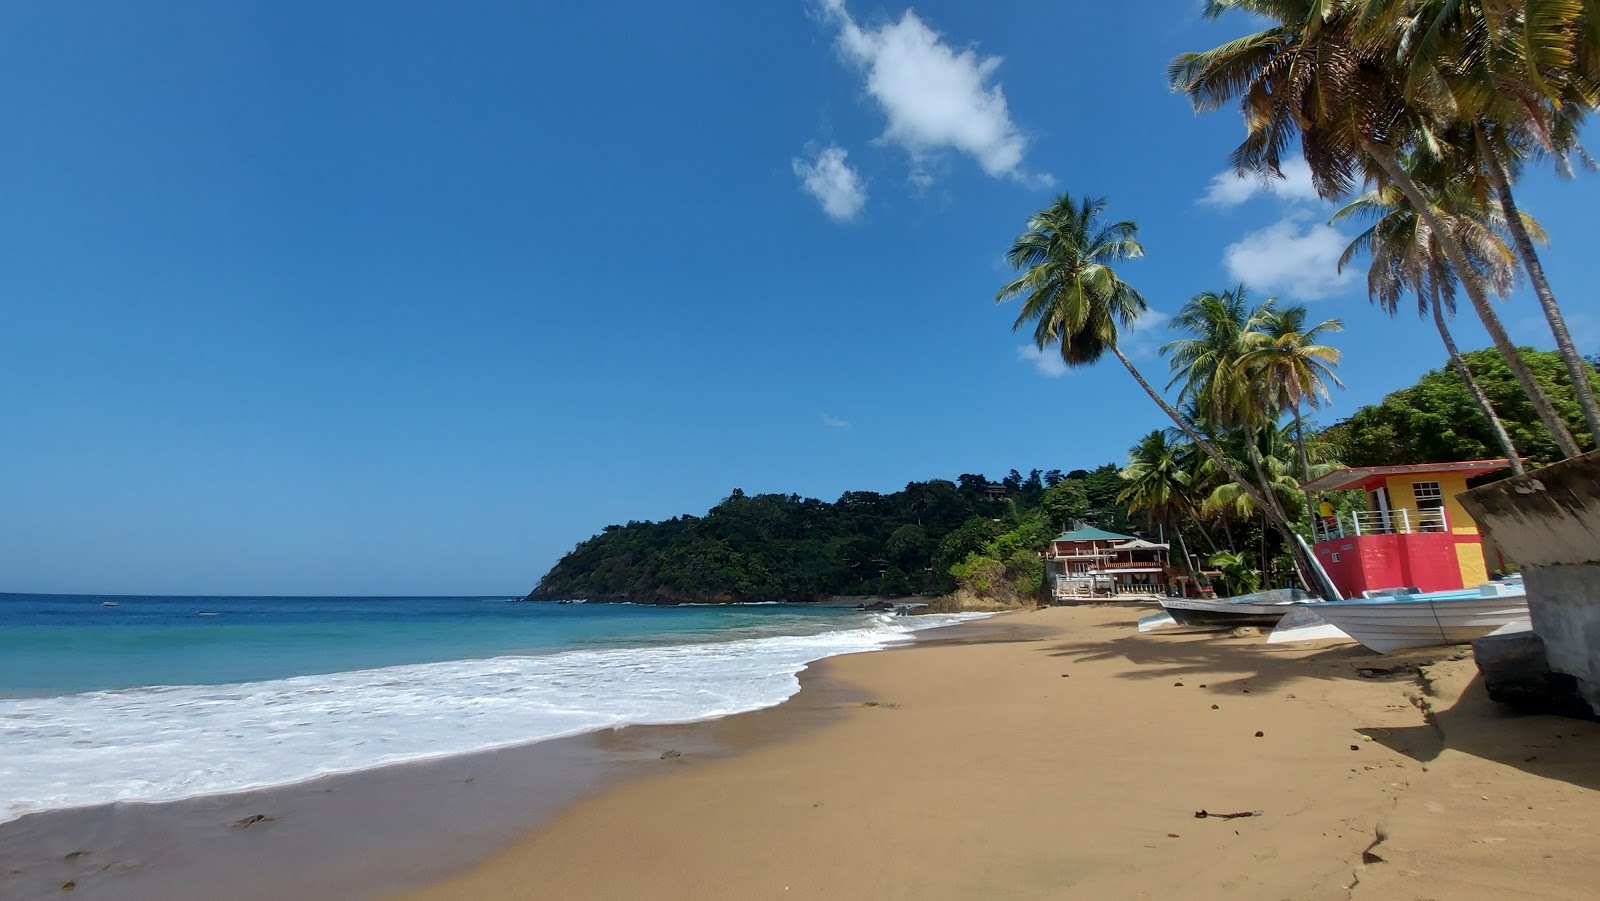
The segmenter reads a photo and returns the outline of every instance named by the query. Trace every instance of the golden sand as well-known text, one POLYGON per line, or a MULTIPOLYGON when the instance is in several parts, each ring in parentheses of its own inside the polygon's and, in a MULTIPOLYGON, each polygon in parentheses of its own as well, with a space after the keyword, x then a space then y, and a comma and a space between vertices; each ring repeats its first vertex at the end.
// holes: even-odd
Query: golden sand
POLYGON ((1342 899, 1594 898, 1600 891, 1600 725, 1552 718, 1508 716, 1487 702, 1470 659, 1447 659, 1466 649, 1436 649, 1379 657, 1351 644, 1269 645, 1257 634, 1135 632, 1134 621, 1149 609, 1081 606, 998 617, 985 641, 938 642, 828 661, 791 704, 727 721, 753 735, 771 734, 813 698, 839 709, 826 724, 714 759, 690 753, 660 761, 660 772, 584 800, 469 871, 406 899, 879 899, 1131 898, 1342 899), (1196 811, 1261 815, 1196 819, 1196 811), (1363 677, 1361 667, 1398 671, 1363 677))

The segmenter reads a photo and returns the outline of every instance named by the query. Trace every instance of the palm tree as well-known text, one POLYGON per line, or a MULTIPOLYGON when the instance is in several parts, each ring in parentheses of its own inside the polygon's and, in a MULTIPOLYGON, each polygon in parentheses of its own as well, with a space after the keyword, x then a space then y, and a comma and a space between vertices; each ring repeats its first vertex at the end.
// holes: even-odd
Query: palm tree
POLYGON ((1475 157, 1463 162, 1485 177, 1503 213, 1506 229, 1526 271, 1569 374, 1591 435, 1600 442, 1600 405, 1587 374, 1589 368, 1576 349, 1535 248, 1535 239, 1517 208, 1511 184, 1528 147, 1553 155, 1564 170, 1570 170, 1567 157, 1577 149, 1577 133, 1586 112, 1600 103, 1600 84, 1594 80, 1600 33, 1583 28, 1600 23, 1592 4, 1565 0, 1499 3, 1430 0, 1368 3, 1369 40, 1402 48, 1409 97, 1420 101, 1446 121, 1458 123, 1470 130, 1475 157))
MULTIPOLYGON (((1471 371, 1454 340, 1447 323, 1447 311, 1453 315, 1455 276, 1426 223, 1411 209, 1404 195, 1392 187, 1367 192, 1335 213, 1333 223, 1359 215, 1377 220, 1349 243, 1340 259, 1340 270, 1361 251, 1371 254, 1368 282, 1368 296, 1391 316, 1396 314, 1400 297, 1408 289, 1416 294, 1420 315, 1431 315, 1451 360, 1516 475, 1525 471, 1519 453, 1487 395, 1471 371)), ((1508 291, 1516 271, 1509 251, 1489 223, 1491 216, 1482 206, 1468 213, 1471 197, 1459 196, 1449 205, 1461 212, 1451 220, 1465 246, 1471 247, 1484 279, 1500 293, 1508 291)), ((1537 223, 1530 223, 1531 228, 1539 231, 1537 223)))
POLYGON ((1577 444, 1505 330, 1474 273, 1466 253, 1399 160, 1409 146, 1447 154, 1451 137, 1429 111, 1409 102, 1401 56, 1390 46, 1368 40, 1363 33, 1370 4, 1347 0, 1208 0, 1203 14, 1212 20, 1235 8, 1270 20, 1273 26, 1205 52, 1182 54, 1169 65, 1169 81, 1189 95, 1197 111, 1209 111, 1238 96, 1247 126, 1247 138, 1231 155, 1235 170, 1280 177, 1283 156, 1297 132, 1317 192, 1325 198, 1341 197, 1371 177, 1399 188, 1430 227, 1497 348, 1565 457, 1579 454, 1577 444))
MULTIPOLYGON (((1308 328, 1306 324, 1307 312, 1303 305, 1268 310, 1263 317, 1260 330, 1248 332, 1243 336, 1243 351, 1235 363, 1245 382, 1258 386, 1265 402, 1255 408, 1265 414, 1287 409, 1292 412, 1295 436, 1303 481, 1311 481, 1310 463, 1305 447, 1302 405, 1316 409, 1331 399, 1328 386, 1344 387, 1333 371, 1341 356, 1339 350, 1316 343, 1325 334, 1342 331, 1342 322, 1337 319, 1326 320, 1308 328)), ((1309 524, 1316 520, 1308 493, 1305 500, 1309 524)))
MULTIPOLYGON (((1021 275, 998 290, 996 303, 1021 297, 1022 305, 1012 330, 1031 325, 1036 347, 1042 351, 1055 344, 1068 367, 1093 365, 1108 351, 1119 360, 1138 384, 1188 438, 1232 478, 1257 495, 1257 502, 1268 508, 1268 500, 1162 396, 1154 390, 1118 345, 1119 327, 1131 327, 1149 307, 1141 295, 1117 275, 1112 265, 1143 256, 1143 247, 1137 240, 1137 225, 1130 220, 1103 222, 1106 205, 1104 198, 1075 198, 1063 193, 1054 204, 1030 217, 1027 231, 1017 238, 1005 258, 1021 275)), ((1279 512, 1277 524, 1286 531, 1288 522, 1279 512)))
POLYGON ((1190 491, 1191 475, 1183 464, 1184 443, 1175 440, 1171 430, 1155 430, 1145 434, 1129 452, 1129 465, 1118 472, 1119 477, 1129 484, 1116 497, 1117 502, 1126 505, 1130 513, 1144 513, 1147 524, 1154 526, 1158 524, 1170 531, 1172 520, 1192 518, 1197 509, 1190 491))
MULTIPOLYGON (((1170 357, 1174 385, 1181 383, 1180 400, 1194 403, 1202 420, 1217 429, 1243 428, 1247 439, 1241 442, 1245 458, 1256 475, 1255 492, 1250 498, 1279 532, 1282 541, 1291 551, 1297 570, 1308 587, 1317 584, 1312 578, 1314 568, 1290 533, 1289 516, 1272 490, 1270 475, 1249 434, 1278 417, 1275 411, 1269 416, 1260 408, 1266 399, 1251 373, 1241 371, 1236 364, 1246 351, 1245 336, 1255 331, 1271 315, 1275 301, 1270 299, 1252 311, 1246 304, 1244 285, 1231 291, 1200 293, 1185 303, 1170 325, 1176 332, 1189 335, 1164 345, 1162 353, 1170 357)), ((1236 478, 1242 489, 1252 484, 1236 478)))

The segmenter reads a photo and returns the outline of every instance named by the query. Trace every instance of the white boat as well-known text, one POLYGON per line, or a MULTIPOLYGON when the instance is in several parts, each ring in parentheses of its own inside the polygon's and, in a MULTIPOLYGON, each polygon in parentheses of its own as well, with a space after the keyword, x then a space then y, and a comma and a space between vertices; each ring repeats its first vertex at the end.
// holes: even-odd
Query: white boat
POLYGON ((1268 640, 1274 643, 1346 636, 1381 654, 1403 649, 1465 643, 1492 634, 1531 629, 1531 624, 1525 589, 1520 582, 1488 582, 1474 589, 1300 604, 1298 610, 1285 616, 1268 640))
POLYGON ((1310 594, 1291 588, 1270 590, 1232 597, 1215 599, 1179 598, 1163 598, 1160 603, 1166 612, 1177 624, 1192 626, 1217 626, 1229 628, 1245 625, 1274 625, 1297 603, 1313 600, 1310 594))

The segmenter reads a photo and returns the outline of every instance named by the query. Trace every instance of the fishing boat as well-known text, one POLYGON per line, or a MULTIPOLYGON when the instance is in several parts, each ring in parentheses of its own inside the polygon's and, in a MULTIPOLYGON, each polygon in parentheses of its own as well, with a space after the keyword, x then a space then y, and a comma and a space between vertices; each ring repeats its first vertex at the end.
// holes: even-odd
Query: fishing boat
POLYGON ((1519 579, 1484 583, 1477 588, 1295 604, 1296 610, 1285 616, 1267 640, 1271 643, 1347 637, 1380 654, 1410 648, 1466 643, 1488 635, 1531 629, 1526 592, 1519 579))
POLYGON ((1276 625, 1296 604, 1317 600, 1311 595, 1296 588, 1284 588, 1219 599, 1177 598, 1162 598, 1161 605, 1174 622, 1181 625, 1232 627, 1244 625, 1276 625))

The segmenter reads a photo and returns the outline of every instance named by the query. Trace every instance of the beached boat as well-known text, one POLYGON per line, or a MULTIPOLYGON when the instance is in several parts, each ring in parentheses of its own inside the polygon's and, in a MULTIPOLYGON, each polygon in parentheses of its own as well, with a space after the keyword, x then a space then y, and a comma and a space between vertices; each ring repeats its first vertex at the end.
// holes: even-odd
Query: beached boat
POLYGON ((1252 593, 1235 597, 1215 599, 1163 598, 1160 603, 1174 622, 1181 625, 1234 627, 1244 625, 1259 625, 1274 626, 1295 604, 1316 600, 1313 596, 1299 589, 1285 588, 1252 593))
POLYGON ((1525 589, 1519 581, 1489 582, 1473 589, 1295 604, 1296 610, 1284 617, 1269 638, 1269 643, 1347 637, 1377 652, 1386 653, 1401 649, 1465 643, 1487 635, 1531 629, 1525 589))

